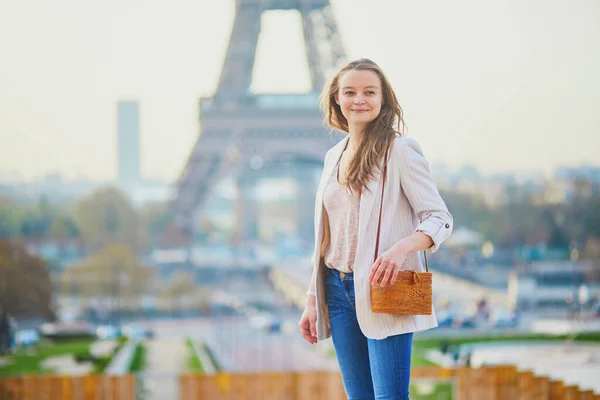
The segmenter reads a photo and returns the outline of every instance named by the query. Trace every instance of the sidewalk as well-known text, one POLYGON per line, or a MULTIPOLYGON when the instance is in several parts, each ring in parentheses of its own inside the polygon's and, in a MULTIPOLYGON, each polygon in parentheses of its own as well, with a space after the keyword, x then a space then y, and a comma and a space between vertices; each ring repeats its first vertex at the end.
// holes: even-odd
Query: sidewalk
POLYGON ((146 342, 146 359, 145 368, 140 380, 145 394, 144 400, 163 400, 167 399, 174 400, 178 399, 179 393, 179 375, 185 371, 189 353, 188 349, 185 344, 185 338, 167 338, 163 339, 155 339, 146 342))

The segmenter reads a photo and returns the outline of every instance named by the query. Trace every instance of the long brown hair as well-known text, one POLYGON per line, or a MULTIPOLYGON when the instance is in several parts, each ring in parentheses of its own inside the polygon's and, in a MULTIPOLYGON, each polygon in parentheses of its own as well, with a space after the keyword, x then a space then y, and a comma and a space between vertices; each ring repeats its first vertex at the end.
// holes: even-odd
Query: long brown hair
POLYGON ((367 188, 367 182, 375 176, 376 169, 381 170, 386 162, 383 158, 394 137, 398 135, 404 136, 406 127, 403 118, 403 111, 389 82, 380 67, 374 62, 366 58, 362 58, 351 62, 337 73, 321 93, 320 102, 325 118, 325 122, 333 129, 349 132, 348 121, 343 115, 340 106, 336 103, 335 98, 339 90, 339 81, 344 73, 351 70, 370 70, 377 74, 381 82, 383 100, 380 112, 376 118, 368 124, 363 134, 356 153, 348 165, 347 178, 347 185, 351 190, 361 194, 363 188, 367 188))

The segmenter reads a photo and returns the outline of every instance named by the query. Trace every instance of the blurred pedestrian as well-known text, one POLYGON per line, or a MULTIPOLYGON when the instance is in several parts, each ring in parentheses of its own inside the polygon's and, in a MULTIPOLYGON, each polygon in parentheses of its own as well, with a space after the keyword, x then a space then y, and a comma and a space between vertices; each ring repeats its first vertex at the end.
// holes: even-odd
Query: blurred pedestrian
POLYGON ((399 270, 424 271, 417 251, 435 252, 452 231, 453 219, 440 195, 430 173, 428 164, 417 141, 405 136, 402 110, 391 86, 381 69, 371 60, 361 59, 350 63, 338 72, 323 92, 322 103, 327 122, 333 128, 346 132, 347 136, 327 152, 315 204, 315 252, 313 258, 313 273, 307 296, 306 306, 299 325, 303 338, 313 344, 331 336, 340 368, 345 390, 349 399, 408 399, 411 354, 413 333, 438 326, 435 314, 427 315, 396 315, 371 312, 370 285, 386 286, 395 283, 399 270), (380 234, 380 250, 373 264, 380 211, 382 215, 380 234), (385 191, 382 199, 382 172, 386 164, 385 191))

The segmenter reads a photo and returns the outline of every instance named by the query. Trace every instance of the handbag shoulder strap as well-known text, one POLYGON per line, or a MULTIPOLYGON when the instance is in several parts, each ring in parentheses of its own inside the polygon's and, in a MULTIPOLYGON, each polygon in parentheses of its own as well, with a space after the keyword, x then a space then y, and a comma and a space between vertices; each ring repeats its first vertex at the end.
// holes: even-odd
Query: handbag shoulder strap
MULTIPOLYGON (((380 208, 379 213, 377 233, 376 244, 373 264, 376 261, 379 247, 381 225, 382 211, 383 198, 386 179, 387 165, 387 151, 386 153, 386 157, 384 161, 385 162, 383 172, 382 190, 381 195, 380 208)), ((427 256, 424 250, 423 253, 425 260, 426 271, 428 272, 427 256)))

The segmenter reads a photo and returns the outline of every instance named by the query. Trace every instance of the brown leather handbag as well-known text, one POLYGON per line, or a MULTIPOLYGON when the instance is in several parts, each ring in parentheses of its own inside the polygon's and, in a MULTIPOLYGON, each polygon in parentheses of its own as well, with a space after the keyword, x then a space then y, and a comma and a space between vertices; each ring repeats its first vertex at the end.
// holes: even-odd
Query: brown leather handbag
MULTIPOLYGON (((376 285, 371 285, 371 295, 372 311, 375 313, 383 313, 407 315, 432 315, 432 273, 428 272, 427 257, 424 250, 425 263, 427 272, 419 272, 412 270, 399 271, 396 282, 392 285, 388 285, 383 287, 376 285)), ((377 234, 377 238, 373 263, 375 263, 378 254, 382 212, 382 207, 387 168, 387 162, 383 172, 382 190, 377 234)))

